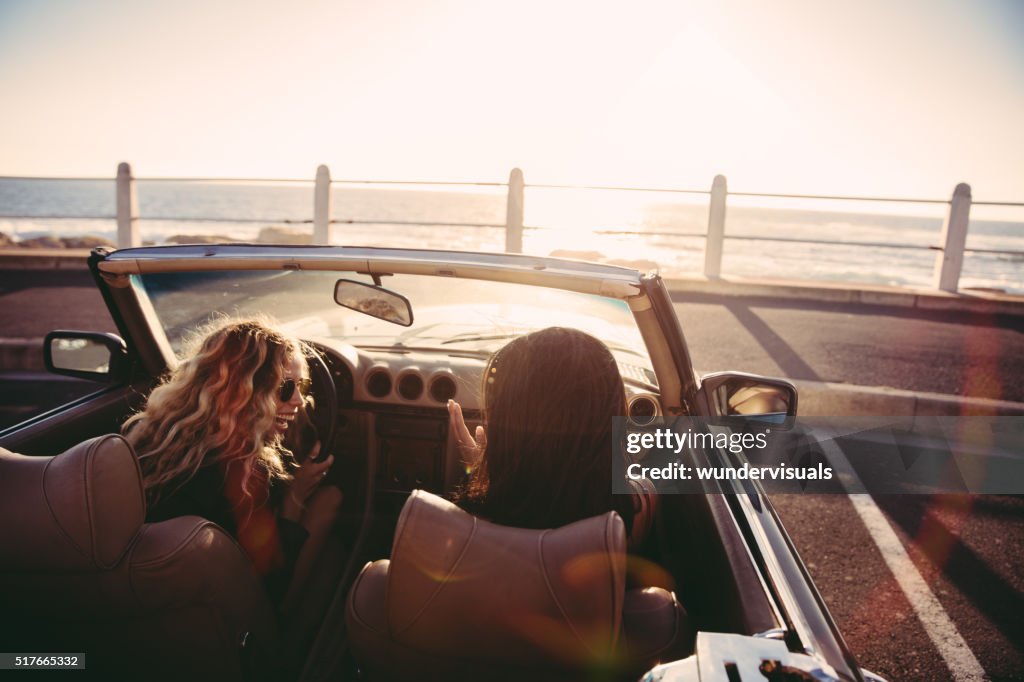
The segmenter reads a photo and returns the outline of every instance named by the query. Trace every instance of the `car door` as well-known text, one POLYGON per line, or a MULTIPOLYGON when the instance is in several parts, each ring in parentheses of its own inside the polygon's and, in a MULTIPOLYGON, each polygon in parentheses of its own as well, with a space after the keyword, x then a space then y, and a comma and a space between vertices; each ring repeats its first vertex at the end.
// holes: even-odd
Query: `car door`
MULTIPOLYGON (((109 256, 105 249, 96 249, 89 257, 89 266, 99 291, 117 329, 118 334, 98 334, 96 330, 65 330, 47 337, 46 356, 48 368, 57 375, 69 376, 85 382, 84 388, 77 390, 68 402, 0 430, 0 447, 24 454, 37 455, 55 455, 82 441, 97 435, 117 432, 125 418, 139 407, 156 379, 168 365, 168 356, 158 347, 144 311, 127 280, 101 276, 98 265, 109 256), (109 337, 102 345, 112 352, 104 372, 89 372, 75 366, 74 354, 60 354, 57 348, 81 346, 98 337, 109 337)), ((52 388, 42 390, 61 390, 55 381, 52 388)))

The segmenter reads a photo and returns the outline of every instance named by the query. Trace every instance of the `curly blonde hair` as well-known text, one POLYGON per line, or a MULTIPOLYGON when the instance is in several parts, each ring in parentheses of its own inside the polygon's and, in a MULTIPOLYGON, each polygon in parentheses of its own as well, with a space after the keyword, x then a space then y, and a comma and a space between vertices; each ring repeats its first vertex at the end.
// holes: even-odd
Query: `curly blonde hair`
POLYGON ((251 498, 259 490, 258 486, 272 478, 289 478, 282 455, 287 454, 273 428, 279 404, 277 395, 287 360, 293 355, 304 358, 305 348, 301 341, 283 334, 264 319, 234 320, 219 321, 197 333, 192 352, 151 394, 144 409, 126 421, 122 431, 138 453, 148 504, 153 505, 170 486, 181 486, 205 466, 221 462, 228 468, 241 467, 239 478, 243 495, 251 498), (256 478, 257 466, 263 470, 256 478))

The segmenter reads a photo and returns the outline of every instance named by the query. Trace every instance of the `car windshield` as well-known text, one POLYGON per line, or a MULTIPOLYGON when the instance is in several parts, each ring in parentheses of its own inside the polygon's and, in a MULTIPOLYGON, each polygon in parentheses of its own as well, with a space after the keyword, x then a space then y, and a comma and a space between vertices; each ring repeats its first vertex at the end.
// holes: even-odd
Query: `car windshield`
POLYGON ((409 299, 415 321, 405 328, 335 304, 333 297, 335 282, 341 278, 373 284, 369 276, 323 271, 230 271, 159 273, 133 276, 134 283, 145 291, 175 352, 180 355, 191 332, 215 317, 225 315, 244 317, 268 315, 298 337, 336 339, 362 348, 421 349, 463 353, 490 354, 517 336, 550 326, 575 327, 603 340, 618 355, 629 354, 651 382, 653 377, 641 337, 627 303, 622 300, 543 287, 503 282, 403 274, 383 277, 382 286, 409 299))

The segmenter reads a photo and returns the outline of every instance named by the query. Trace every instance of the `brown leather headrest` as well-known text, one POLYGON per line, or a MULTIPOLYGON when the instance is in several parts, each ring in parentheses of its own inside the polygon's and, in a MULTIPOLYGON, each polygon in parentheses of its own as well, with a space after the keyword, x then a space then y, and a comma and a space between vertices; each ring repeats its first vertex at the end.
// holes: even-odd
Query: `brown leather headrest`
POLYGON ((620 628, 624 592, 626 543, 623 521, 614 511, 552 530, 532 530, 500 526, 476 518, 446 500, 423 491, 414 491, 405 505, 397 525, 388 576, 387 613, 389 632, 396 641, 428 654, 511 663, 538 659, 573 665, 598 659, 614 649, 620 628))
POLYGON ((86 441, 55 457, 26 457, 0 448, 0 517, 6 520, 0 526, 0 569, 8 571, 26 570, 75 571, 111 568, 117 564, 144 521, 145 502, 137 458, 128 443, 118 435, 105 435, 86 441))

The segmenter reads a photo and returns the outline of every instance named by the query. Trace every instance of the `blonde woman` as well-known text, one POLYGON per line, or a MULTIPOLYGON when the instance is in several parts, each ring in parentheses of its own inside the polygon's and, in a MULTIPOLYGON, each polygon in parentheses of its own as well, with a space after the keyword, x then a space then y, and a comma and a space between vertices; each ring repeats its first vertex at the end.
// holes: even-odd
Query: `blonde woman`
POLYGON ((126 421, 123 431, 139 455, 147 501, 147 521, 154 522, 184 515, 198 515, 217 523, 234 536, 251 559, 276 604, 282 603, 289 585, 301 585, 335 521, 342 498, 339 488, 320 485, 333 461, 333 454, 317 464, 318 443, 301 465, 282 444, 282 438, 300 414, 310 382, 303 344, 259 320, 232 321, 223 322, 201 338, 196 348, 150 396, 143 411, 126 421))

